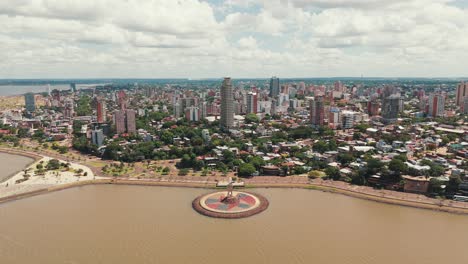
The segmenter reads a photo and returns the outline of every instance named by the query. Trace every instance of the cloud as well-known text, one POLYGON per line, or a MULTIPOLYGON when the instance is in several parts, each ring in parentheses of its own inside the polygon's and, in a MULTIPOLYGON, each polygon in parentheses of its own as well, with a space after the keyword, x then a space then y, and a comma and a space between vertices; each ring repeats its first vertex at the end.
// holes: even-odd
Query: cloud
POLYGON ((209 77, 229 75, 247 77, 278 76, 351 76, 355 75, 376 76, 449 76, 466 75, 466 68, 460 61, 468 61, 468 10, 449 0, 279 0, 229 0, 225 1, 199 0, 16 0, 12 1, 0 1, 0 60, 0 78, 37 77, 209 77))

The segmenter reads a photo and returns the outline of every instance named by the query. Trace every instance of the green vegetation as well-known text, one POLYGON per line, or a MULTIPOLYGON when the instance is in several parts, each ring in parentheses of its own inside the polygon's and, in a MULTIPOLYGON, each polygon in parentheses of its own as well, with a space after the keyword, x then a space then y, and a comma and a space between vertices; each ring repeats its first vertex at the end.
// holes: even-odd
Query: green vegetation
POLYGON ((77 105, 75 109, 77 115, 80 116, 87 116, 92 115, 91 98, 92 97, 86 96, 81 96, 77 102, 77 105))

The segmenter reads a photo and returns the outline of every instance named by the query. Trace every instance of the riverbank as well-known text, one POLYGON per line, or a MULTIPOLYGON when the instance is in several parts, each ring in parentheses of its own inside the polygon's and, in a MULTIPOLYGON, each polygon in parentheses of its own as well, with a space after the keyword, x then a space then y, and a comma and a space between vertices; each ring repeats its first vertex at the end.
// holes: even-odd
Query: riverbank
MULTIPOLYGON (((374 195, 325 185, 309 184, 256 184, 254 185, 248 185, 246 189, 257 188, 294 188, 307 189, 327 192, 345 195, 350 197, 394 205, 424 209, 450 213, 468 215, 468 204, 463 207, 454 204, 448 205, 441 203, 431 203, 423 201, 417 202, 406 200, 374 195)), ((72 188, 90 185, 112 184, 123 185, 146 186, 173 187, 195 188, 216 189, 215 184, 204 182, 165 181, 149 180, 112 179, 95 179, 69 183, 55 186, 50 186, 32 191, 22 193, 18 193, 10 196, 0 197, 0 203, 8 202, 51 192, 59 191, 72 188)))
MULTIPOLYGON (((37 193, 42 193, 46 190, 52 190, 57 187, 64 186, 73 183, 93 180, 101 177, 96 177, 90 169, 83 165, 74 163, 70 163, 63 160, 58 160, 58 165, 61 165, 53 169, 46 169, 48 163, 55 158, 44 156, 29 155, 31 157, 35 157, 34 161, 5 181, 0 184, 0 198, 7 197, 13 197, 25 194, 26 196, 37 193)), ((26 153, 21 153, 10 151, 7 152, 10 154, 21 154, 26 155, 26 153)))
POLYGON ((9 152, 0 150, 0 158, 3 163, 8 164, 8 166, 4 167, 1 175, 0 176, 0 184, 9 180, 19 172, 28 167, 35 162, 41 158, 41 157, 34 155, 24 155, 23 153, 19 153, 11 151, 9 152))
MULTIPOLYGON (((374 189, 370 187, 353 185, 343 182, 317 179, 309 181, 307 177, 299 176, 278 177, 268 176, 260 176, 247 179, 245 178, 246 188, 295 188, 312 189, 341 194, 357 198, 378 202, 396 205, 461 214, 468 214, 468 203, 452 201, 453 200, 439 200, 416 194, 374 189)), ((56 177, 45 181, 40 179, 36 184, 30 184, 25 188, 11 188, 7 194, 4 188, 0 187, 0 202, 8 201, 28 197, 53 191, 86 185, 95 184, 113 184, 132 185, 155 186, 174 187, 205 188, 209 189, 216 188, 216 182, 220 180, 218 177, 196 177, 188 176, 162 177, 150 179, 98 177, 96 168, 90 168, 82 164, 76 163, 71 163, 89 172, 88 177, 75 177, 71 175, 62 180, 56 177)), ((26 156, 36 158, 36 161, 29 167, 33 167, 42 157, 37 154, 21 150, 0 148, 0 152, 26 156)))

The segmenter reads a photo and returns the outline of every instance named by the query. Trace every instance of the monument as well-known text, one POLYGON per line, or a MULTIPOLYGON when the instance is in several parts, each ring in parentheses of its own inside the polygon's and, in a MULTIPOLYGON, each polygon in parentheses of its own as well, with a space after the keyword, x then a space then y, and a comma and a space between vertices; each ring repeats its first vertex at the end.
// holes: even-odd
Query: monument
POLYGON ((226 191, 221 191, 202 195, 196 198, 192 203, 193 208, 198 212, 206 216, 218 218, 227 218, 231 219, 248 217, 259 213, 267 209, 269 203, 267 199, 260 195, 242 191, 234 191, 233 181, 227 185, 226 191))

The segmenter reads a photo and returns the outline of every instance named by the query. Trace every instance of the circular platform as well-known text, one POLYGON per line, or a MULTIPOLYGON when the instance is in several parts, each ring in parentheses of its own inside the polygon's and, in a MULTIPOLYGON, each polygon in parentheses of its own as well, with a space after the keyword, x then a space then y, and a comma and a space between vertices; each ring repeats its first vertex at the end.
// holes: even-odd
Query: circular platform
POLYGON ((227 218, 231 219, 248 217, 259 213, 267 209, 269 204, 266 198, 258 194, 239 191, 235 191, 231 194, 236 198, 226 202, 227 191, 221 191, 200 196, 193 201, 192 205, 195 210, 201 214, 212 217, 219 218, 227 218))

